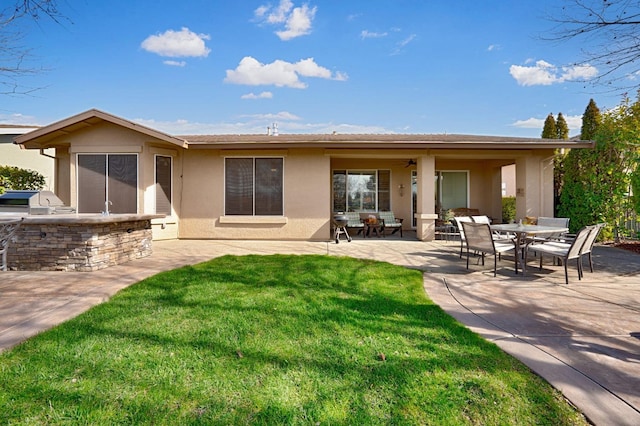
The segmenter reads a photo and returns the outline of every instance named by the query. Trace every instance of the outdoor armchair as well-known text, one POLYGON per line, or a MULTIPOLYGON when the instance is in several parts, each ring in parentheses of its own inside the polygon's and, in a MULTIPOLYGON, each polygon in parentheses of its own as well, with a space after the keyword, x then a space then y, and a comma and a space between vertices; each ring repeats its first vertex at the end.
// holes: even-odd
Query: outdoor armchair
POLYGON ((379 214, 379 218, 383 221, 384 229, 392 229, 392 235, 399 231, 401 238, 403 237, 402 233, 402 229, 403 219, 401 218, 396 218, 393 211, 380 211, 379 214))
POLYGON ((568 261, 575 259, 576 261, 579 281, 583 277, 582 268, 582 264, 581 260, 583 247, 589 235, 595 226, 586 226, 579 230, 574 240, 570 243, 550 241, 537 243, 532 243, 526 246, 525 253, 525 265, 528 257, 528 252, 532 252, 540 255, 540 263, 539 268, 542 270, 543 256, 548 255, 561 260, 564 266, 566 284, 569 284, 568 275, 568 261))
MULTIPOLYGON (((471 252, 479 253, 482 260, 482 265, 484 265, 484 259, 486 254, 494 256, 494 277, 496 276, 497 270, 497 262, 500 254, 515 249, 514 243, 510 240, 494 240, 490 226, 485 223, 462 222, 461 224, 464 232, 467 249, 467 262, 466 267, 469 268, 469 259, 471 252)), ((513 257, 516 259, 515 264, 515 269, 517 274, 517 254, 513 257)))
POLYGON ((595 242, 602 228, 607 224, 603 223, 598 224, 594 225, 586 239, 581 250, 580 255, 581 259, 580 260, 582 263, 582 258, 587 255, 589 262, 590 270, 593 274, 592 250, 595 242))
POLYGON ((348 221, 347 224, 347 228, 350 229, 356 229, 358 234, 363 232, 365 226, 363 222, 360 218, 360 214, 357 212, 346 212, 345 215, 346 216, 348 221))
POLYGON ((470 223, 473 222, 472 218, 469 216, 456 216, 453 218, 459 234, 460 236, 460 244, 461 242, 460 251, 460 258, 462 258, 464 246, 466 240, 464 230, 462 224, 466 222, 470 223))
MULTIPOLYGON (((568 228, 570 219, 568 218, 544 217, 537 217, 537 225, 541 226, 560 227, 564 228, 568 228)), ((547 234, 539 234, 534 237, 529 238, 535 242, 553 240, 564 242, 571 242, 566 239, 566 233, 551 233, 547 234)))

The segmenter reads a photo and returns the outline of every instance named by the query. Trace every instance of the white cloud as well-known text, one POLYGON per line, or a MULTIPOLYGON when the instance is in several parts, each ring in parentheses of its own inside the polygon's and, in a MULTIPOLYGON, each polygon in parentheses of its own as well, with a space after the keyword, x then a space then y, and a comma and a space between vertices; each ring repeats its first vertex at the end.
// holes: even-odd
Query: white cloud
MULTIPOLYGON (((512 125, 513 127, 524 128, 532 129, 537 128, 542 132, 542 131, 546 117, 544 118, 536 118, 532 117, 527 119, 515 121, 512 125)), ((582 115, 574 115, 572 116, 564 116, 567 125, 570 130, 576 130, 581 128, 582 124, 582 115)))
POLYGON ((391 54, 393 55, 397 55, 401 53, 404 48, 405 47, 414 40, 417 36, 416 34, 411 34, 411 35, 407 37, 401 41, 397 43, 396 47, 391 54))
POLYGON ((148 36, 141 44, 141 47, 150 52, 166 57, 204 57, 208 56, 210 49, 206 47, 205 40, 209 40, 211 36, 204 34, 196 34, 184 26, 180 31, 168 30, 161 34, 148 36))
POLYGON ((544 125, 544 119, 532 118, 534 117, 523 120, 517 120, 516 122, 512 123, 512 126, 520 128, 538 128, 542 129, 544 125))
POLYGON ((244 116, 233 122, 205 123, 193 122, 183 119, 172 121, 158 121, 151 119, 133 119, 138 123, 174 135, 217 134, 267 134, 266 128, 276 122, 278 126, 280 134, 330 134, 334 132, 344 134, 384 134, 393 132, 383 127, 345 123, 334 123, 330 122, 320 123, 303 122, 302 118, 286 111, 276 113, 258 114, 244 116))
POLYGON ((257 20, 271 25, 284 25, 284 29, 275 32, 281 40, 287 41, 300 36, 309 34, 311 32, 312 22, 315 17, 317 7, 310 8, 308 4, 305 4, 300 7, 294 7, 292 0, 281 0, 278 6, 263 5, 259 7, 254 11, 254 15, 257 20))
POLYGON ((360 35, 361 39, 374 38, 380 38, 385 37, 389 34, 386 32, 381 33, 375 32, 371 32, 367 30, 363 30, 360 35))
POLYGON ((241 99, 269 99, 273 98, 273 96, 272 92, 265 91, 258 94, 255 94, 252 92, 241 96, 241 99))
POLYGON ((564 117, 568 127, 570 130, 574 130, 581 129, 582 125, 582 115, 574 115, 572 116, 566 116, 564 117))
POLYGON ((329 69, 317 65, 313 58, 304 59, 295 63, 291 63, 281 60, 277 60, 269 64, 263 64, 252 57, 248 56, 242 59, 235 70, 227 70, 224 82, 233 84, 250 85, 274 85, 278 87, 288 87, 302 89, 306 88, 307 84, 301 81, 299 77, 311 77, 327 79, 332 79, 344 81, 346 78, 346 74, 338 72, 334 77, 329 69))
POLYGON ((39 126, 38 120, 33 116, 26 115, 19 113, 15 113, 13 114, 0 114, 0 124, 19 125, 39 126))
POLYGON ((186 62, 184 61, 166 60, 162 62, 166 65, 173 66, 182 67, 186 66, 186 62))
POLYGON ((509 71, 518 84, 523 86, 546 85, 550 85, 556 83, 562 83, 568 81, 581 81, 588 80, 598 75, 598 72, 596 68, 590 65, 581 65, 558 67, 543 60, 537 60, 533 66, 529 66, 511 65, 509 71))
POLYGON ((244 115, 240 117, 245 118, 249 118, 253 120, 263 121, 266 120, 291 121, 298 121, 302 118, 296 115, 286 111, 283 111, 276 113, 258 114, 244 115))
POLYGON ((498 44, 492 44, 487 47, 487 51, 501 50, 503 48, 498 44))

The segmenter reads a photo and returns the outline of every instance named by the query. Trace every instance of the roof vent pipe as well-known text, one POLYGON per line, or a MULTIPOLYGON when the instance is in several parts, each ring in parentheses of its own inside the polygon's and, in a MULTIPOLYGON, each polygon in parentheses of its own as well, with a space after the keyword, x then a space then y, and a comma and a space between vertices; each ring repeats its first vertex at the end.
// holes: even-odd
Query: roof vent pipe
POLYGON ((278 136, 278 132, 277 123, 273 123, 273 136, 278 136))

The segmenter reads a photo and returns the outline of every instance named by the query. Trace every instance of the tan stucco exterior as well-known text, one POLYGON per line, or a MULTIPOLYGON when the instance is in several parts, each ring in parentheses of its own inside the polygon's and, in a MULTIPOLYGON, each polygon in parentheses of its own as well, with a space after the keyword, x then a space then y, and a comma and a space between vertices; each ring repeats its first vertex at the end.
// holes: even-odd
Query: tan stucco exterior
POLYGON ((16 142, 29 149, 54 148, 57 161, 55 192, 70 206, 77 206, 77 155, 85 153, 135 153, 138 157, 138 213, 155 214, 155 155, 171 156, 173 160, 172 199, 172 215, 153 221, 153 239, 236 239, 329 240, 331 235, 332 197, 332 171, 337 169, 390 170, 391 207, 397 217, 405 218, 404 228, 412 229, 412 214, 416 219, 417 239, 428 240, 434 238, 434 222, 436 218, 434 179, 436 171, 448 170, 469 172, 468 206, 495 218, 501 218, 501 168, 512 163, 516 167, 517 215, 553 215, 553 152, 558 147, 588 148, 592 144, 581 141, 547 141, 514 138, 443 135, 229 135, 173 137, 96 110, 91 110, 17 138, 16 142), (283 159, 283 180, 284 214, 280 216, 226 216, 224 205, 225 157, 278 157, 283 159), (413 212, 411 186, 412 170, 417 173, 417 209, 413 212))

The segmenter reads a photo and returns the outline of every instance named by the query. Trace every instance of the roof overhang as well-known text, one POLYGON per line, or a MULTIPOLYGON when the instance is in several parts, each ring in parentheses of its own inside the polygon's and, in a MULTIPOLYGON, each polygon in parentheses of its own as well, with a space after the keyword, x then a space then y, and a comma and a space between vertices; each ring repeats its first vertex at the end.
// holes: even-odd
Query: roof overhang
POLYGON ((122 118, 112 115, 96 109, 92 109, 71 117, 37 129, 14 138, 14 143, 28 149, 41 149, 51 147, 51 141, 79 130, 85 128, 104 122, 109 122, 121 126, 157 139, 187 149, 188 145, 187 141, 122 118))
POLYGON ((321 135, 315 134, 281 135, 277 136, 259 135, 198 135, 180 136, 188 141, 190 149, 278 149, 301 148, 340 149, 400 149, 404 150, 445 149, 502 150, 536 150, 590 148, 594 147, 593 141, 509 137, 499 136, 486 136, 443 134, 386 134, 382 135, 344 134, 321 135))

